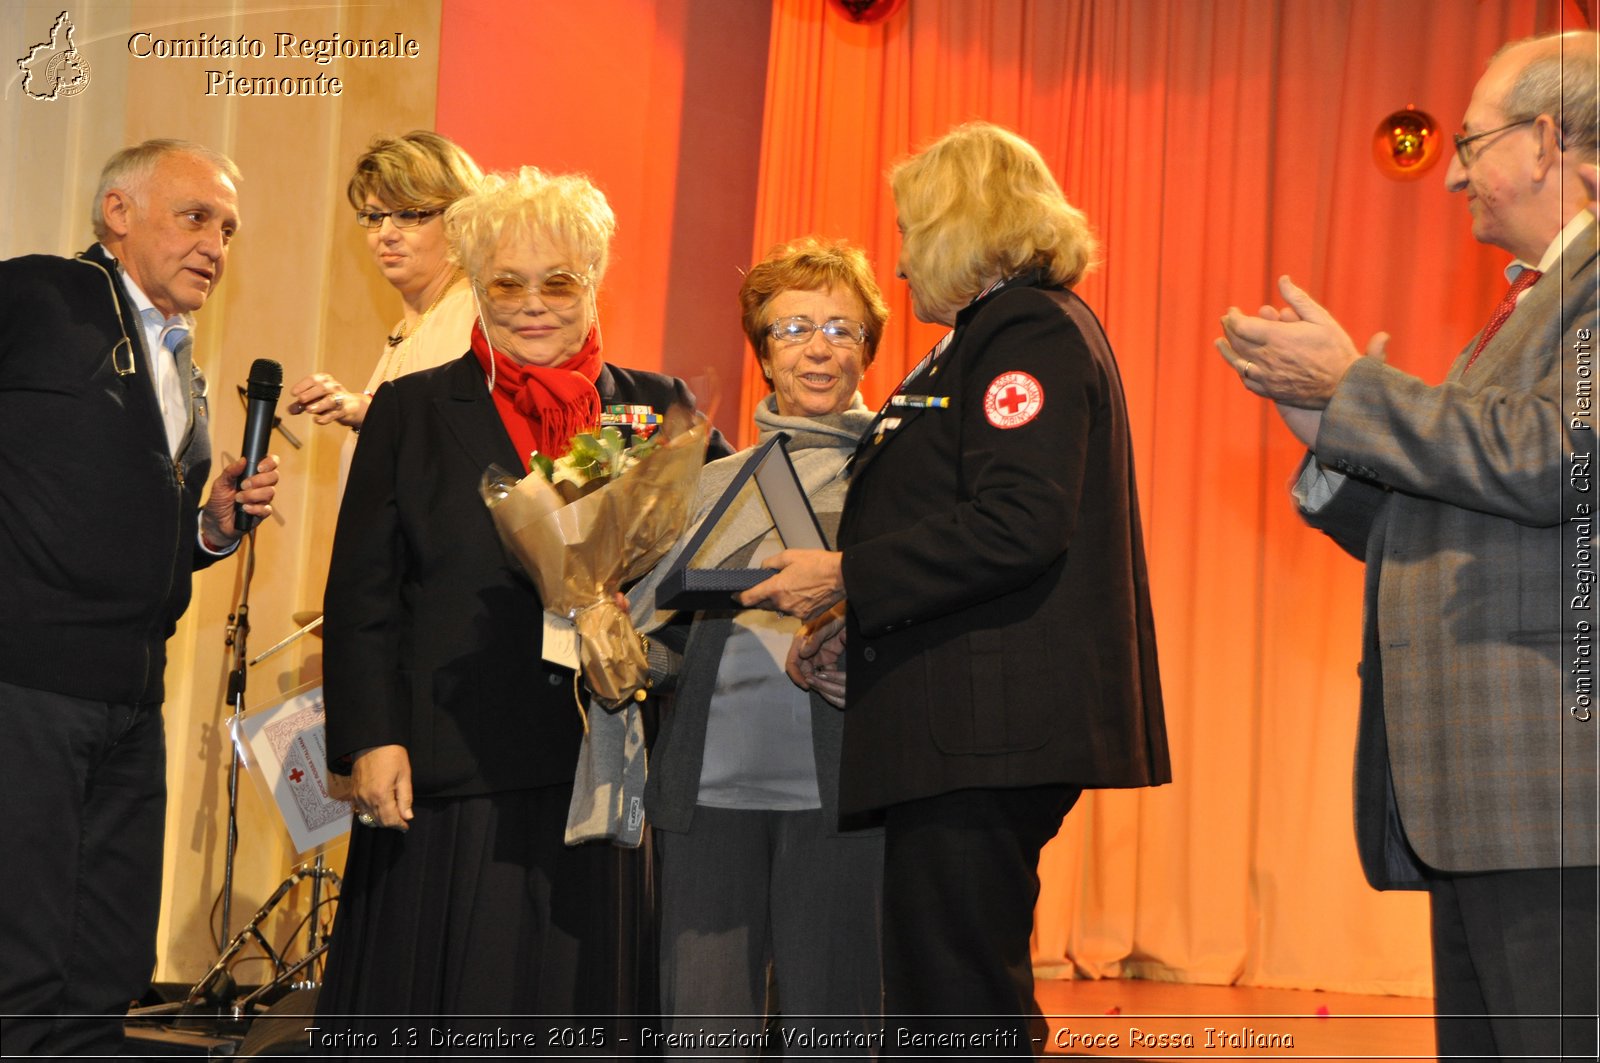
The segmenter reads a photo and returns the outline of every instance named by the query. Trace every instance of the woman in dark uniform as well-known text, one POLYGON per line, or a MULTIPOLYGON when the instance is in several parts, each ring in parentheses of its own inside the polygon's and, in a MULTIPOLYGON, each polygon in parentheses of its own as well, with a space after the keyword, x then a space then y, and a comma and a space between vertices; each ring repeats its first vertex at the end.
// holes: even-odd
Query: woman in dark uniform
POLYGON ((891 179, 903 237, 898 273, 909 282, 916 317, 954 329, 901 384, 858 450, 835 551, 785 551, 766 562, 782 571, 741 598, 815 620, 790 657, 795 681, 843 700, 846 710, 839 804, 843 813, 880 812, 885 823, 885 1013, 908 1018, 909 1049, 1042 1053, 1045 1026, 1033 997, 1030 945, 1039 853, 1084 789, 1164 784, 1170 777, 1127 412, 1115 358, 1095 315, 1071 289, 1094 259, 1095 243, 1082 213, 1069 204, 1035 148, 998 126, 964 125, 896 168, 891 179))

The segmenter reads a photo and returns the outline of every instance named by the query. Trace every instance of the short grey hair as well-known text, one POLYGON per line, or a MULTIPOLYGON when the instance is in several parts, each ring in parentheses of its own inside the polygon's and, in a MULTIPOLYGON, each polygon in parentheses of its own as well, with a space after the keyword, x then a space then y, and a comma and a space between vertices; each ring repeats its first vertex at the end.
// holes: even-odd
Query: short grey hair
POLYGON ((1600 141, 1600 39, 1594 31, 1582 30, 1530 38, 1507 45, 1496 53, 1496 58, 1514 48, 1533 45, 1535 53, 1516 75, 1501 104, 1504 115, 1511 120, 1530 120, 1542 114, 1550 115, 1560 130, 1564 149, 1595 148, 1600 141))
POLYGON ((121 150, 111 156, 102 169, 94 198, 91 204, 91 224, 96 238, 104 240, 108 232, 103 213, 103 205, 106 195, 113 189, 120 189, 138 201, 142 197, 146 183, 161 160, 171 155, 189 155, 199 158, 212 165, 236 184, 241 180, 241 174, 235 163, 226 155, 194 142, 177 139, 164 138, 148 140, 121 150))

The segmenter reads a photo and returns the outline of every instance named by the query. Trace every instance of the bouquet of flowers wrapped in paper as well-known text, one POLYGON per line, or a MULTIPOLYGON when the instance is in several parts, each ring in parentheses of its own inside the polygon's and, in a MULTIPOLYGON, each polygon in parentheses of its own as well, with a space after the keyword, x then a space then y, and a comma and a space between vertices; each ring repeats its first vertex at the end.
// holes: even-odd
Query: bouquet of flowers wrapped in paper
POLYGON ((596 700, 609 709, 618 707, 644 688, 648 667, 640 639, 626 611, 616 606, 613 596, 620 586, 648 572, 679 538, 688 520, 709 435, 708 422, 689 411, 674 409, 658 433, 629 445, 614 427, 576 436, 571 452, 555 460, 533 455, 534 472, 520 479, 495 467, 486 472, 481 490, 503 542, 533 580, 547 610, 572 621, 576 626, 582 672, 596 700))

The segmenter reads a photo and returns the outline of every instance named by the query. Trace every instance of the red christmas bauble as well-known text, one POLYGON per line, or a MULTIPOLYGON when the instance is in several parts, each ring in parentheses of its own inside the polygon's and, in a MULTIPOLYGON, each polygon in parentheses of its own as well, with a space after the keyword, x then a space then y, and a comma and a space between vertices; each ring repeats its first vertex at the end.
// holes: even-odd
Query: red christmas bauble
POLYGON ((906 0, 829 0, 829 6, 850 21, 859 24, 875 24, 883 22, 892 17, 904 6, 906 0))
POLYGON ((1372 143, 1374 160, 1381 172, 1395 180, 1412 180, 1420 177, 1437 162, 1445 139, 1439 131, 1438 124, 1430 114, 1409 105, 1384 117, 1375 130, 1372 143))

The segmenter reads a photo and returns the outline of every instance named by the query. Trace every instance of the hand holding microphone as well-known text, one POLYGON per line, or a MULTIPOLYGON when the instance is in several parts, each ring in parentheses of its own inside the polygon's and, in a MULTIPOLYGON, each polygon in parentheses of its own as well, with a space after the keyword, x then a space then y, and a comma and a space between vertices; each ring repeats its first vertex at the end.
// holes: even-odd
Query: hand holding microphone
POLYGON ((241 457, 224 468, 213 483, 202 513, 201 528, 206 545, 220 551, 236 541, 262 518, 271 513, 271 503, 278 480, 277 458, 266 451, 277 404, 282 388, 283 370, 279 363, 269 359, 258 359, 252 364, 247 387, 247 416, 241 457))
MULTIPOLYGON (((260 462, 268 456, 268 445, 276 408, 283 386, 283 367, 276 361, 264 358, 254 360, 247 383, 247 417, 241 454, 245 462, 244 477, 252 476, 257 472, 260 462)), ((259 519, 257 515, 246 512, 243 501, 236 501, 234 527, 241 535, 253 528, 259 519)))

